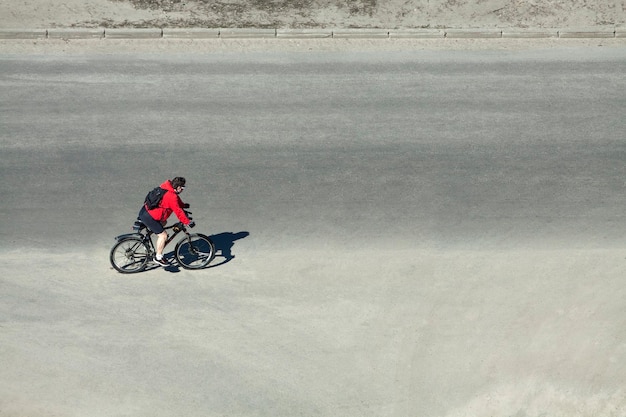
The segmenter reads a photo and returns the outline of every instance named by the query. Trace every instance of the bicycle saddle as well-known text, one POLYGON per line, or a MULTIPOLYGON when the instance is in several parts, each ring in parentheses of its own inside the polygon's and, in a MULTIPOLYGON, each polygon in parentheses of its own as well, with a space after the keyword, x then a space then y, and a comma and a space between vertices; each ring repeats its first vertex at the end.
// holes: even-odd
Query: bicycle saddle
POLYGON ((133 225, 133 231, 138 232, 145 228, 146 228, 146 226, 138 217, 137 219, 133 225))

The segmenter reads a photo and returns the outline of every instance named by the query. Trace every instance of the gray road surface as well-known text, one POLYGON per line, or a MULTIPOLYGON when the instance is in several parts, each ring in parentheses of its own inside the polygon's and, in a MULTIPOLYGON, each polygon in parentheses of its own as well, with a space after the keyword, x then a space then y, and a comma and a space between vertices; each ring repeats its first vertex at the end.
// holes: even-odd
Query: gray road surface
POLYGON ((0 169, 1 257, 8 271, 0 281, 0 415, 131 416, 317 415, 386 416, 429 415, 623 415, 626 409, 624 250, 626 189, 626 51, 622 48, 515 52, 275 53, 179 55, 0 56, 0 169), (189 179, 183 199, 191 203, 198 230, 214 236, 221 251, 214 268, 193 272, 157 269, 129 277, 110 271, 107 256, 115 235, 127 232, 148 189, 177 174, 189 179))

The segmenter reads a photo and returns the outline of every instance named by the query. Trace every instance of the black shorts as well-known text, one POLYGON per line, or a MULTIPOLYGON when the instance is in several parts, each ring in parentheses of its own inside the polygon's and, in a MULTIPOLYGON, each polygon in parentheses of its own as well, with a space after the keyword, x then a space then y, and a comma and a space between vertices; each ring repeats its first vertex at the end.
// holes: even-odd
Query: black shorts
POLYGON ((149 214, 144 205, 141 209, 138 215, 138 217, 147 227, 151 231, 156 234, 163 233, 164 229, 160 222, 156 220, 149 214))

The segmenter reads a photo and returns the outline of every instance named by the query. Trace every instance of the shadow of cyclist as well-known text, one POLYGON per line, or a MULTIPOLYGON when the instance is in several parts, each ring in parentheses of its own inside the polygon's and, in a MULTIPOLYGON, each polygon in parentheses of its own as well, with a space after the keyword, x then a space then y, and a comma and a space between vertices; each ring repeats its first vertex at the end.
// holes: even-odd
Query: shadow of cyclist
MULTIPOLYGON (((236 241, 249 236, 249 232, 245 231, 236 233, 226 232, 217 234, 209 236, 209 237, 213 242, 215 246, 216 258, 220 257, 224 259, 219 263, 215 263, 215 260, 204 268, 211 268, 223 265, 236 257, 232 254, 232 249, 236 241)), ((176 273, 180 272, 180 266, 174 261, 170 266, 162 268, 166 271, 176 273)), ((145 270, 147 271, 160 268, 160 266, 151 262, 145 270)), ((174 251, 169 251, 163 255, 169 259, 174 259, 175 257, 174 251)))
POLYGON ((214 242, 217 255, 224 259, 219 263, 213 264, 208 265, 209 268, 219 266, 224 264, 230 261, 236 257, 232 254, 232 249, 236 241, 244 238, 250 235, 248 231, 242 231, 237 233, 227 232, 211 235, 210 239, 214 242))

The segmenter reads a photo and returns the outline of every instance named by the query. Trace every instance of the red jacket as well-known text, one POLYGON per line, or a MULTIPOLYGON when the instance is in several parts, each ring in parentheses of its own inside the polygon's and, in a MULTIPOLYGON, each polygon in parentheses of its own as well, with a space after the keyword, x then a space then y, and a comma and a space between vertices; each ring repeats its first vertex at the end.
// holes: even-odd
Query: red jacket
POLYGON ((190 222, 183 209, 183 202, 173 188, 170 181, 166 180, 160 187, 167 190, 157 208, 147 211, 156 221, 164 221, 168 219, 172 212, 176 214, 177 217, 183 224, 188 225, 190 222))

